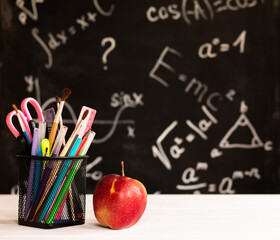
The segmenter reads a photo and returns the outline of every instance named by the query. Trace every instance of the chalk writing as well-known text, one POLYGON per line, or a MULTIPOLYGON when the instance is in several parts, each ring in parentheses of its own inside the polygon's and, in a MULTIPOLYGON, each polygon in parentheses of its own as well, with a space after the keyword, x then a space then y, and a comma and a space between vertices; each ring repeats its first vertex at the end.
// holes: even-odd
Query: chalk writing
MULTIPOLYGON (((116 129, 121 115, 125 109, 129 108, 133 108, 136 107, 131 105, 129 106, 121 106, 118 110, 112 123, 111 127, 106 135, 100 138, 92 140, 94 141, 92 142, 98 144, 106 142, 114 133, 116 129)), ((99 121, 99 124, 103 123, 101 122, 103 121, 99 121)))
MULTIPOLYGON (((168 46, 166 46, 163 50, 149 74, 151 78, 157 81, 165 87, 168 88, 171 84, 161 76, 158 75, 158 71, 163 68, 169 71, 174 74, 174 77, 178 79, 184 86, 184 92, 187 94, 192 93, 196 96, 199 103, 205 99, 207 108, 208 107, 213 111, 218 111, 217 105, 217 101, 221 102, 224 98, 230 101, 234 100, 235 93, 235 89, 229 89, 224 95, 218 92, 209 93, 208 85, 199 80, 195 76, 188 78, 186 74, 181 73, 177 73, 176 69, 168 63, 165 60, 166 55, 171 54, 175 55, 181 58, 184 55, 178 51, 168 46)), ((213 116, 211 119, 216 123, 216 119, 215 121, 213 116)), ((207 110, 204 106, 204 111, 207 110)), ((207 113, 210 117, 209 111, 207 113)), ((190 136, 190 140, 192 139, 190 136)))
MULTIPOLYGON (((213 38, 212 42, 211 43, 209 42, 202 44, 199 49, 198 52, 199 57, 203 59, 209 58, 213 58, 217 57, 218 53, 213 51, 214 47, 214 46, 218 46, 218 51, 221 52, 226 52, 230 51, 230 49, 231 45, 228 43, 221 43, 220 39, 218 38, 213 38)), ((246 30, 243 30, 237 38, 232 44, 233 47, 238 47, 239 45, 239 50, 240 54, 243 54, 245 50, 246 30)))
MULTIPOLYGON (((109 11, 104 11, 101 7, 97 0, 93 1, 97 12, 93 11, 93 12, 89 11, 83 14, 79 17, 75 19, 75 22, 65 29, 63 29, 59 32, 55 33, 48 32, 48 39, 43 39, 43 37, 39 35, 39 29, 35 27, 31 30, 31 33, 34 38, 42 48, 47 55, 47 63, 45 64, 45 68, 50 69, 53 64, 53 59, 52 52, 58 48, 62 46, 67 44, 70 38, 75 35, 80 31, 84 31, 97 21, 96 19, 98 15, 98 13, 103 16, 108 17, 112 15, 114 9, 114 5, 112 4, 109 11)), ((112 38, 105 38, 104 45, 108 40, 113 44, 107 50, 112 50, 115 46, 115 40, 112 38)), ((106 71, 106 66, 105 69, 106 71)))
POLYGON ((130 138, 135 138, 135 128, 131 126, 127 126, 127 130, 128 132, 127 136, 130 138))
POLYGON ((143 94, 136 93, 134 92, 131 94, 123 92, 119 92, 121 93, 114 93, 111 98, 111 101, 110 106, 114 108, 122 106, 142 106, 144 105, 143 98, 143 94))
POLYGON ((207 171, 208 169, 208 163, 206 162, 198 162, 196 166, 196 170, 200 170, 207 171))
MULTIPOLYGON (((105 44, 106 46, 108 42, 109 44, 109 46, 105 51, 102 56, 102 60, 103 64, 107 64, 107 58, 110 52, 112 52, 116 46, 116 42, 114 38, 110 37, 105 37, 107 38, 103 38, 101 42, 101 46, 104 47, 105 47, 105 44)), ((108 66, 106 65, 102 68, 105 70, 109 69, 108 68, 108 66)))
MULTIPOLYGON (((205 97, 206 99, 206 105, 202 104, 201 109, 204 114, 206 118, 202 118, 197 124, 194 123, 189 119, 186 120, 186 125, 193 131, 185 136, 185 140, 189 143, 193 142, 196 138, 196 134, 206 141, 208 139, 207 132, 213 124, 218 125, 218 119, 211 113, 210 108, 213 112, 218 111, 218 107, 215 103, 215 100, 222 101, 224 98, 222 94, 218 92, 210 93, 207 97, 208 91, 208 86, 204 83, 198 80, 194 77, 189 80, 188 79, 187 75, 181 73, 177 75, 175 67, 172 66, 166 62, 165 58, 167 54, 172 54, 177 56, 180 58, 183 56, 180 52, 172 48, 167 46, 163 50, 149 74, 149 76, 157 81, 165 87, 168 88, 170 84, 162 77, 158 76, 157 72, 159 68, 164 68, 168 70, 178 76, 178 79, 181 83, 186 84, 184 88, 184 92, 188 94, 192 91, 194 95, 197 99, 198 103, 202 102, 205 97)), ((157 140, 155 145, 152 146, 152 150, 154 158, 159 158, 160 160, 168 170, 171 170, 172 168, 170 161, 165 153, 161 144, 170 131, 179 123, 175 120, 160 136, 157 140)), ((178 137, 174 139, 175 145, 171 146, 169 154, 175 159, 178 159, 185 152, 185 148, 182 146, 178 146, 182 144, 182 139, 178 137)), ((235 90, 231 89, 225 94, 225 99, 232 101, 234 98, 235 90)))
POLYGON ((187 185, 176 185, 176 189, 179 190, 194 190, 198 189, 205 188, 207 187, 207 183, 197 183, 199 184, 187 185))
POLYGON ((159 82, 166 87, 170 86, 169 85, 163 78, 157 75, 156 74, 156 70, 157 72, 158 68, 162 66, 163 67, 167 69, 172 72, 175 72, 175 69, 170 65, 163 61, 164 57, 169 53, 176 55, 180 57, 182 56, 182 54, 176 50, 167 46, 166 46, 160 55, 160 56, 156 62, 156 63, 152 69, 149 74, 149 76, 159 82))
POLYGON ((48 59, 47 63, 44 64, 46 65, 44 65, 46 69, 50 69, 52 67, 53 63, 53 59, 52 54, 48 47, 45 43, 39 36, 39 29, 37 28, 33 28, 31 31, 31 33, 34 38, 39 44, 43 49, 47 55, 47 59, 48 59))
POLYGON ((37 77, 33 79, 33 76, 32 75, 26 76, 28 75, 24 76, 24 78, 25 82, 29 85, 26 88, 27 92, 31 93, 34 90, 34 86, 35 84, 35 88, 36 98, 39 104, 41 105, 41 99, 40 90, 39 79, 37 77))
POLYGON ((236 190, 232 189, 233 185, 233 181, 232 178, 228 177, 224 177, 226 178, 223 178, 220 184, 218 189, 219 191, 219 193, 224 194, 234 194, 236 190))
MULTIPOLYGON (((265 139, 263 135, 271 131, 267 128, 261 132, 255 122, 245 101, 241 101, 240 111, 232 112, 233 108, 244 98, 261 93, 252 91, 247 97, 243 82, 239 81, 236 87, 234 79, 246 79, 246 87, 250 87, 256 73, 250 71, 259 64, 246 66, 250 69, 238 68, 243 61, 234 64, 233 56, 241 59, 253 52, 257 60, 259 52, 253 48, 264 40, 257 37, 263 33, 260 22, 269 23, 271 19, 265 17, 255 22, 259 29, 250 37, 251 31, 256 30, 251 25, 251 13, 262 13, 262 6, 266 16, 273 7, 270 3, 264 6, 264 0, 184 0, 155 3, 149 2, 141 3, 139 19, 139 27, 144 26, 148 33, 155 33, 159 37, 151 39, 151 35, 131 29, 127 20, 131 20, 130 4, 119 6, 115 10, 115 5, 99 0, 94 0, 76 9, 74 5, 65 6, 61 4, 52 6, 44 0, 17 0, 12 3, 17 11, 12 11, 12 15, 16 17, 16 33, 23 34, 17 27, 26 28, 38 52, 35 58, 43 57, 41 67, 48 69, 56 67, 46 75, 42 68, 34 69, 33 60, 27 61, 28 68, 23 64, 19 69, 32 69, 47 81, 62 70, 59 65, 65 58, 63 51, 76 46, 82 46, 81 51, 90 51, 83 59, 91 59, 90 54, 100 53, 93 59, 99 59, 101 66, 108 73, 107 77, 117 71, 119 76, 125 72, 128 79, 122 79, 119 84, 126 84, 130 76, 134 76, 134 82, 121 89, 142 89, 149 92, 149 99, 152 103, 147 102, 143 93, 117 90, 112 90, 107 101, 108 112, 104 114, 109 119, 95 119, 94 124, 98 135, 93 144, 103 144, 111 139, 112 153, 106 151, 106 156, 113 154, 116 147, 118 155, 123 150, 136 151, 143 150, 143 156, 148 155, 164 170, 160 172, 175 176, 180 168, 179 181, 172 186, 177 191, 187 191, 231 194, 237 192, 235 183, 242 180, 262 180, 259 157, 255 167, 243 167, 253 162, 246 160, 253 156, 273 149, 272 141, 265 139), (144 119, 141 126, 145 128, 139 139, 136 119, 121 119, 124 115, 137 110, 139 106, 144 106, 139 117, 144 119), (137 65, 137 60, 147 59, 147 64, 142 65, 140 69, 144 76, 149 74, 150 83, 126 64, 126 60, 137 65), (123 69, 111 69, 110 61, 114 54, 125 54, 119 58, 118 67, 126 66, 128 72, 123 69), (130 143, 122 142, 113 143, 116 132, 120 129, 130 143), (116 20, 132 31, 116 31, 114 26, 107 23, 116 20), (180 33, 177 37, 170 36, 163 41, 159 41, 165 33, 162 29, 169 31, 170 26, 173 30, 171 34, 180 33), (91 32, 96 35, 97 42, 91 42, 91 47, 83 45, 83 37, 90 41, 93 36, 91 32), (220 21, 228 23, 230 34, 224 34, 220 21), (233 64, 228 69, 219 57, 227 58, 233 64), (102 28, 102 22, 110 27, 101 32, 107 35, 98 34, 97 30, 102 28), (228 79, 226 75, 227 70, 232 70, 234 65, 236 70, 228 79), (169 108, 171 113, 165 118, 160 115, 161 109, 167 115, 169 108), (149 117, 157 116, 150 124, 145 124, 149 117), (100 51, 90 52, 96 44, 100 51), (247 158, 238 158, 240 153, 245 153, 247 158), (151 58, 156 50, 157 54, 152 63, 151 58), (156 119, 162 123, 154 128, 156 119), (146 132, 150 135, 147 139, 143 136, 146 132), (178 104, 176 97, 184 101, 178 104), (187 54, 193 58, 186 61, 187 54), (242 93, 237 93, 237 89, 243 89, 242 93), (100 126, 106 130, 98 132, 100 126), (49 10, 54 10, 53 14, 49 15, 49 10), (209 21, 219 20, 217 24, 209 21), (137 144, 144 144, 147 149, 137 144), (58 54, 61 59, 55 59, 58 54), (258 39, 257 44, 252 41, 258 39)), ((97 154, 86 166, 86 176, 88 180, 98 181, 104 174, 100 169, 105 163, 105 156, 97 154)), ((27 72, 24 76, 24 91, 35 94, 39 104, 41 99, 39 78, 27 72)), ((77 116, 67 100, 65 107, 68 118, 64 119, 64 124, 76 124, 77 116)), ((43 100, 43 110, 56 104, 55 98, 43 100)), ((94 69, 85 69, 79 73, 80 79, 94 74, 94 69)), ((49 87, 41 86, 47 91, 52 91, 53 84, 49 83, 49 87)), ((112 85, 105 84, 105 97, 112 85)), ((260 90, 263 83, 259 83, 253 90, 260 90)), ((76 106, 81 99, 72 99, 76 106)), ((86 68, 90 67, 90 61, 82 67, 86 68)), ((93 87, 95 81, 92 80, 88 87, 93 87)), ((123 140, 123 136, 115 136, 119 140, 123 140)), ((82 97, 87 97, 87 90, 82 97)), ((73 51, 79 55, 80 51, 73 51)), ((103 80, 104 75, 98 77, 103 80)))
MULTIPOLYGON (((135 107, 144 105, 143 98, 143 94, 138 94, 133 92, 132 94, 124 93, 125 92, 122 92, 118 93, 114 93, 111 98, 111 104, 110 102, 111 107, 115 108, 119 107, 114 119, 111 123, 112 126, 106 135, 100 138, 96 139, 93 140, 94 143, 99 144, 107 141, 114 133, 117 127, 117 126, 120 122, 120 117, 124 110, 128 108, 137 108, 135 107)), ((128 137, 130 137, 134 138, 135 136, 134 132, 135 130, 132 126, 128 126, 127 128, 128 132, 128 137)), ((96 124, 108 124, 108 121, 100 120, 96 122, 98 123, 96 124)), ((134 125, 134 121, 125 121, 131 124, 132 122, 134 125)))
POLYGON ((168 170, 171 170, 172 168, 170 161, 167 156, 163 148, 162 143, 169 133, 176 127, 178 123, 177 121, 173 121, 162 133, 158 138, 156 141, 156 145, 153 145, 152 148, 153 157, 155 158, 159 158, 159 159, 168 170))
POLYGON ((25 5, 25 1, 23 0, 17 0, 16 2, 16 6, 23 11, 19 13, 18 18, 20 22, 24 25, 25 25, 27 20, 27 16, 29 16, 33 21, 37 21, 38 20, 38 16, 37 5, 39 3, 44 3, 44 0, 30 0, 31 2, 31 4, 32 10, 29 10, 25 5))
POLYGON ((196 190, 207 187, 207 183, 196 183, 199 181, 199 177, 195 175, 197 174, 196 173, 195 169, 191 168, 186 168, 182 175, 182 182, 186 185, 182 185, 180 184, 176 185, 176 189, 179 190, 196 190), (191 184, 194 183, 196 184, 191 184))
POLYGON ((208 187, 208 192, 211 193, 216 192, 217 186, 216 184, 209 184, 208 187))
POLYGON ((243 10, 251 8, 256 7, 259 3, 264 4, 264 0, 216 0, 212 1, 208 0, 181 0, 181 5, 177 4, 170 4, 166 6, 154 7, 156 6, 151 6, 147 9, 146 13, 146 17, 149 22, 155 23, 160 21, 164 21, 171 20, 176 21, 182 18, 190 26, 194 21, 198 21, 202 20, 206 21, 210 20, 210 21, 214 20, 215 15, 225 11, 234 11, 243 10))
POLYGON ((255 168, 253 168, 249 171, 246 171, 245 170, 244 175, 249 177, 252 178, 253 177, 259 180, 260 178, 261 180, 261 177, 259 173, 259 169, 255 168))
POLYGON ((94 168, 97 165, 103 160, 102 157, 98 156, 100 157, 98 157, 90 163, 87 164, 86 169, 86 178, 90 178, 95 181, 99 181, 102 178, 103 174, 101 171, 97 170, 94 171, 90 173, 90 170, 94 168))
POLYGON ((244 177, 244 175, 242 171, 234 171, 232 177, 232 179, 243 179, 244 177))
POLYGON ((251 170, 247 171, 237 171, 239 170, 234 171, 232 175, 232 179, 244 179, 244 177, 247 177, 245 176, 252 178, 261 179, 261 177, 259 173, 259 169, 257 168, 252 168, 251 170))
POLYGON ((185 152, 185 148, 183 147, 178 146, 181 145, 183 143, 183 139, 181 138, 176 137, 175 139, 174 137, 174 142, 175 144, 170 147, 170 155, 175 159, 176 159, 180 158, 183 153, 185 152))
POLYGON ((214 148, 213 148, 210 153, 210 157, 213 158, 219 157, 222 156, 223 153, 220 151, 218 150, 220 149, 214 148))
POLYGON ((208 110, 205 105, 202 105, 202 111, 204 112, 208 119, 204 119, 204 118, 199 121, 197 126, 188 119, 186 120, 186 124, 195 132, 203 139, 206 140, 208 139, 208 135, 207 137, 206 133, 213 123, 216 124, 218 123, 218 121, 208 110))
MULTIPOLYGON (((160 69, 163 68, 173 74, 175 81, 176 79, 183 85, 184 93, 188 94, 192 93, 200 106, 203 116, 199 121, 195 122, 190 119, 186 119, 185 124, 191 131, 185 137, 179 136, 173 137, 173 142, 169 147, 163 144, 166 139, 175 129, 179 123, 176 119, 167 126, 156 140, 156 144, 152 146, 152 153, 154 158, 158 158, 168 171, 172 171, 173 160, 179 160, 183 154, 187 154, 186 148, 186 144, 192 144, 198 136, 205 141, 209 140, 208 132, 211 127, 218 125, 220 120, 215 116, 219 109, 218 103, 227 100, 232 103, 235 99, 236 93, 235 89, 230 89, 224 94, 217 92, 209 92, 209 86, 195 77, 191 77, 183 73, 178 73, 175 67, 168 63, 167 59, 167 55, 172 55, 179 60, 183 57, 182 53, 173 48, 166 46, 163 50, 149 74, 150 78, 155 79, 162 87, 169 88, 171 84, 175 84, 174 80, 166 80, 164 76, 160 76, 160 69)), ((210 158, 216 158, 222 156, 223 152, 219 149, 234 148, 244 148, 251 149, 263 147, 267 151, 272 150, 272 142, 268 140, 265 144, 261 140, 252 124, 249 120, 246 115, 248 108, 244 101, 241 101, 240 112, 240 116, 235 123, 227 132, 220 142, 219 148, 213 148, 210 153, 210 158), (230 136, 241 127, 247 127, 250 131, 252 135, 252 140, 248 143, 230 143, 230 136)), ((182 191, 193 191, 200 192, 200 189, 208 187, 208 192, 213 193, 217 191, 223 194, 232 194, 237 191, 233 188, 233 179, 242 179, 246 176, 261 179, 257 168, 253 168, 248 171, 234 171, 232 177, 224 177, 218 186, 214 183, 209 184, 206 182, 199 182, 199 177, 195 172, 199 170, 208 171, 208 163, 204 162, 197 162, 196 169, 189 167, 182 173, 182 182, 185 184, 177 184, 176 189, 182 191)), ((217 45, 220 44, 220 49, 221 52, 225 52, 225 45, 221 44, 219 38, 214 38, 212 42, 201 45, 199 52, 199 57, 204 58, 208 57, 213 58, 217 56, 217 53, 212 51, 212 44, 217 45)), ((246 32, 244 29, 231 45, 238 48, 240 53, 244 53, 245 47, 246 32)))
POLYGON ((176 4, 171 4, 167 6, 162 6, 157 9, 156 7, 152 6, 147 10, 146 15, 147 19, 151 22, 155 22, 159 20, 165 20, 169 18, 173 19, 174 20, 179 20, 177 19, 181 18, 181 13, 178 9, 178 5, 176 4))

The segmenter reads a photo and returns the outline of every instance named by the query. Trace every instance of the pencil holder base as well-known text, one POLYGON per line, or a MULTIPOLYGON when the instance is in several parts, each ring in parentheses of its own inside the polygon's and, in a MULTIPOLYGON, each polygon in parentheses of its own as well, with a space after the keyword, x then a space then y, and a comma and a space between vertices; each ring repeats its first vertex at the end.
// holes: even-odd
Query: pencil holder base
POLYGON ((76 221, 67 221, 59 223, 48 224, 42 223, 32 222, 34 223, 23 221, 25 220, 18 220, 18 224, 21 225, 32 227, 40 228, 45 229, 51 229, 65 227, 70 226, 81 225, 85 223, 85 221, 83 218, 82 220, 76 221))
POLYGON ((52 158, 48 157, 28 156, 16 155, 19 159, 19 192, 18 215, 18 221, 19 225, 35 227, 47 229, 84 224, 85 220, 86 192, 86 165, 88 156, 70 157, 60 157, 52 158), (36 186, 36 175, 38 173, 38 181, 36 186))

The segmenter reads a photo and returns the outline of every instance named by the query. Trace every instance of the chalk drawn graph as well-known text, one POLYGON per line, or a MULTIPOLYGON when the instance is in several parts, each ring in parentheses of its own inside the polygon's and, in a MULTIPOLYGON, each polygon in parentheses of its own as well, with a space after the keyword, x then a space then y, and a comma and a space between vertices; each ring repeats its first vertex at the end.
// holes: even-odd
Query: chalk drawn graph
MULTIPOLYGON (((118 125, 127 125, 128 137, 133 138, 135 137, 134 128, 132 125, 135 125, 135 120, 129 119, 120 120, 122 114, 126 109, 130 108, 134 108, 139 105, 143 105, 143 103, 140 99, 141 95, 134 94, 135 101, 126 101, 123 105, 119 105, 119 107, 112 120, 94 120, 94 125, 111 125, 111 127, 108 131, 103 137, 94 139, 93 142, 95 144, 100 144, 105 142, 111 138, 116 130, 118 125)), ((41 95, 40 86, 38 78, 33 78, 33 76, 25 76, 24 79, 27 84, 27 89, 26 87, 27 92, 33 92, 35 89, 36 99, 41 104, 41 95)), ((68 124, 75 124, 77 121, 77 116, 74 110, 71 105, 67 102, 65 102, 65 109, 70 113, 70 118, 63 119, 63 123, 68 124)), ((41 106, 42 110, 46 110, 47 108, 56 104, 56 98, 54 97, 46 100, 41 106)))

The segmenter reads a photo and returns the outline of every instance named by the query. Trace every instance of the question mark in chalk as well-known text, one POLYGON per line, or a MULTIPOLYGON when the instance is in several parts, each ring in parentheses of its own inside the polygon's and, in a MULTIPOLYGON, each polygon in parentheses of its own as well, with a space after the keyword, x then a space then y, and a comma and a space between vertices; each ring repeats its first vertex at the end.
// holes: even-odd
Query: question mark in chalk
MULTIPOLYGON (((111 37, 105 37, 107 38, 103 38, 101 42, 101 46, 104 47, 108 41, 110 44, 109 48, 107 48, 102 57, 102 61, 104 65, 105 64, 107 63, 107 58, 110 52, 115 48, 116 44, 115 39, 111 37)), ((103 68, 105 70, 109 69, 107 68, 109 67, 105 65, 103 68)))

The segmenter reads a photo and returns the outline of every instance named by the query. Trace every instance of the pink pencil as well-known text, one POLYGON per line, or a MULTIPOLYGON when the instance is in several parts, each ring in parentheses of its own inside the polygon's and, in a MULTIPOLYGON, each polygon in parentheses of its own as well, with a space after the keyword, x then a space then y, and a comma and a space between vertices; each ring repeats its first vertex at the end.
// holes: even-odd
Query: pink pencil
POLYGON ((60 187, 59 188, 59 189, 56 195, 55 196, 55 197, 47 213, 45 218, 45 222, 47 220, 53 206, 55 202, 57 197, 58 197, 60 191, 64 183, 65 179, 65 177, 60 187))
POLYGON ((68 193, 70 192, 67 192, 64 199, 63 200, 61 205, 59 209, 57 214, 56 215, 55 220, 60 220, 61 219, 61 215, 65 205, 67 197, 68 197, 68 193))

